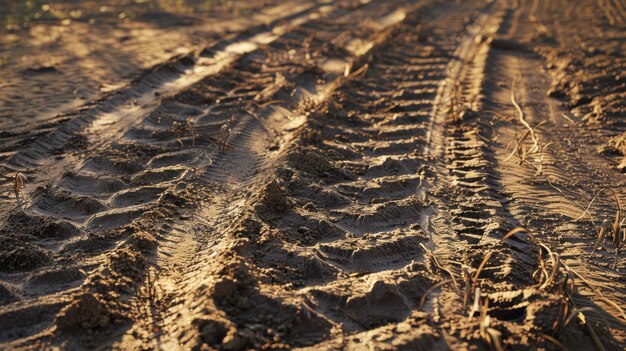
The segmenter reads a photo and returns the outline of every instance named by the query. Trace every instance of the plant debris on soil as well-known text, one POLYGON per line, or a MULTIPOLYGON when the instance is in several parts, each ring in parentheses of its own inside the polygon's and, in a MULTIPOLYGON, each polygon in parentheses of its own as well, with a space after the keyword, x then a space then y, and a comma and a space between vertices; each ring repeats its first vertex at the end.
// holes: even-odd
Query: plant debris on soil
POLYGON ((467 0, 122 1, 30 2, 24 6, 0 0, 0 167, 0 349, 232 350, 624 350, 626 337, 626 4, 618 0, 545 1, 467 0))

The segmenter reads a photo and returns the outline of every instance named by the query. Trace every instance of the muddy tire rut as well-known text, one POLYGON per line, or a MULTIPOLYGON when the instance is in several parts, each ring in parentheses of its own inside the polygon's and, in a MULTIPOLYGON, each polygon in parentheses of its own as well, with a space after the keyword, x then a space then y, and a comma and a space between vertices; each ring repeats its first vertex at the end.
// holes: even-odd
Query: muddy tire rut
POLYGON ((299 1, 281 16, 268 10, 267 22, 230 34, 194 52, 159 64, 117 91, 49 121, 18 124, 1 135, 5 194, 0 201, 0 349, 182 349, 205 350, 343 349, 410 350, 453 349, 622 349, 626 341, 624 266, 624 174, 620 166, 621 103, 626 93, 623 85, 608 85, 596 97, 581 76, 609 79, 614 72, 597 62, 624 63, 623 53, 608 52, 611 45, 623 45, 624 7, 613 1, 584 1, 581 10, 563 2, 513 1, 299 1), (597 12, 598 37, 577 37, 577 46, 594 41, 601 47, 587 65, 570 46, 574 23, 597 12), (573 17, 565 20, 558 16, 559 5, 573 17))

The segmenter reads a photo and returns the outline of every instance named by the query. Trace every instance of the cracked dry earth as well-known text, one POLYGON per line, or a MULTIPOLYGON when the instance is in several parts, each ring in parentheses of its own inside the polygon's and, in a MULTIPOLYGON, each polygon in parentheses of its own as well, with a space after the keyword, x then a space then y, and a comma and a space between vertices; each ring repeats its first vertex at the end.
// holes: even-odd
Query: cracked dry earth
MULTIPOLYGON (((12 94, 1 95, 4 116, 0 136, 3 193, 0 202, 0 349, 323 350, 530 350, 623 350, 626 344, 625 210, 626 202, 626 4, 619 0, 444 1, 440 0, 328 0, 318 1, 264 2, 248 18, 233 16, 228 33, 194 31, 195 49, 130 75, 105 74, 81 79, 73 74, 57 73, 55 87, 29 92, 33 74, 7 73, 28 103, 10 102, 12 94), (94 86, 106 76, 117 89, 86 94, 92 98, 79 106, 62 92, 94 86)), ((113 52, 99 63, 113 67, 118 59, 113 52)), ((124 70, 140 70, 127 62, 124 70)))

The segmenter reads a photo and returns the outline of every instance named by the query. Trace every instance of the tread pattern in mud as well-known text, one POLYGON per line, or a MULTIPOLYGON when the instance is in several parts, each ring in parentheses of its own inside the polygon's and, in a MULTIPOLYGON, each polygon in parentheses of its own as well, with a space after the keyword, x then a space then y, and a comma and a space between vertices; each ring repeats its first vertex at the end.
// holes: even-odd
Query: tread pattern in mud
MULTIPOLYGON (((420 322, 424 316, 418 307, 424 294, 437 278, 427 255, 428 235, 422 226, 429 204, 423 192, 428 161, 424 156, 427 142, 427 131, 439 82, 446 78, 448 64, 456 46, 454 41, 447 42, 437 32, 455 27, 461 33, 467 20, 459 13, 441 13, 427 34, 414 30, 421 16, 411 13, 337 90, 309 120, 284 158, 288 166, 279 166, 277 172, 280 179, 268 182, 254 204, 254 212, 245 215, 233 233, 242 239, 238 255, 224 259, 229 263, 219 274, 222 278, 210 289, 211 297, 204 305, 220 310, 223 317, 198 322, 202 327, 218 325, 255 345, 275 338, 292 346, 337 347, 343 335, 354 335, 349 342, 376 343, 376 335, 393 330, 399 322, 407 334, 396 346, 428 349, 433 346, 436 332, 428 325, 420 322), (277 326, 269 335, 253 329, 256 324, 277 326), (221 288, 230 285, 236 286, 234 295, 222 297, 221 288), (407 333, 411 328, 418 326, 422 334, 407 333), (248 301, 257 301, 253 306, 245 307, 248 301), (358 341, 361 335, 368 340, 358 341)), ((210 344, 210 338, 202 331, 201 339, 210 344)), ((272 347, 272 343, 258 346, 272 347)))
POLYGON ((588 214, 610 222, 615 216, 615 198, 623 199, 624 178, 613 156, 619 155, 620 114, 623 89, 619 76, 623 55, 613 51, 625 18, 618 1, 585 1, 579 7, 555 1, 343 1, 313 2, 295 14, 218 41, 201 53, 166 62, 118 92, 68 116, 27 131, 21 127, 0 136, 6 189, 13 187, 17 170, 28 182, 0 198, 0 211, 7 216, 0 226, 0 347, 32 349, 49 345, 73 348, 101 346, 117 349, 364 349, 490 349, 497 340, 510 349, 555 348, 559 341, 572 349, 592 349, 596 333, 606 349, 618 350, 624 342, 624 255, 617 240, 596 241, 596 227, 580 214, 601 189, 588 214), (582 52, 566 46, 577 31, 574 21, 591 15, 599 30, 577 36, 582 52), (501 237, 515 227, 525 228, 504 241, 501 237), (573 16, 557 19, 555 5, 573 16), (567 313, 584 306, 582 317, 567 313))
MULTIPOLYGON (((6 260, 19 264, 29 255, 29 267, 7 265, 7 303, 22 299, 27 303, 14 303, 4 310, 4 315, 25 315, 32 308, 42 307, 32 299, 41 297, 51 301, 36 322, 10 329, 3 337, 9 340, 18 339, 23 330, 49 338, 47 325, 54 320, 57 325, 91 328, 123 323, 132 317, 127 311, 135 301, 125 299, 117 305, 112 294, 103 294, 108 288, 123 294, 135 291, 141 296, 143 290, 135 290, 149 264, 142 253, 154 249, 155 238, 160 241, 178 240, 176 219, 188 219, 182 213, 190 203, 198 203, 201 198, 210 198, 221 186, 249 180, 263 167, 263 160, 277 137, 259 118, 266 117, 280 119, 288 108, 303 114, 312 106, 314 97, 322 93, 323 80, 341 76, 350 57, 379 29, 396 20, 393 4, 374 4, 359 12, 363 4, 355 3, 325 13, 326 17, 309 24, 305 21, 268 46, 244 56, 222 72, 204 80, 172 97, 166 97, 144 117, 139 113, 127 113, 120 129, 107 130, 107 115, 125 111, 124 101, 144 92, 141 85, 151 84, 148 77, 124 95, 59 127, 9 158, 10 168, 24 170, 30 179, 41 177, 34 169, 44 169, 55 154, 62 154, 65 160, 58 167, 64 171, 48 170, 56 180, 29 193, 11 213, 15 220, 4 223, 7 232, 27 227, 43 240, 35 240, 25 232, 8 242, 16 248, 8 251, 6 260), (40 275, 60 277, 48 290, 24 283, 40 275), (90 306, 96 309, 95 315, 74 316, 90 306), (360 23, 360 31, 347 30, 351 23, 360 23), (384 14, 378 20, 365 16, 373 12, 384 14), (219 140, 223 129, 228 130, 229 140, 219 140), (69 306, 67 293, 74 296, 69 306), (318 67, 331 67, 327 72, 318 67), (65 267, 59 274, 56 267, 65 267), (196 184, 192 193, 190 184, 196 184)), ((175 76, 178 70, 166 67, 162 74, 175 76)), ((154 76, 157 82, 168 77, 154 76)), ((138 296, 136 300, 140 302, 146 297, 138 296)), ((27 190, 37 187, 29 183, 27 190)))

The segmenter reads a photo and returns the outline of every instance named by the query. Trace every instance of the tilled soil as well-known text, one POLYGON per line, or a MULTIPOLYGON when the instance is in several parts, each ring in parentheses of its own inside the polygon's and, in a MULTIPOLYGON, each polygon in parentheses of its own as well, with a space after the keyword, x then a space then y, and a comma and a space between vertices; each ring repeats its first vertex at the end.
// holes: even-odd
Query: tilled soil
POLYGON ((114 52, 102 61, 114 74, 74 76, 70 60, 63 70, 11 71, 10 80, 28 104, 10 100, 13 93, 0 94, 3 131, 0 138, 4 193, 0 199, 0 349, 118 349, 271 350, 278 349, 353 350, 512 349, 622 350, 626 344, 625 216, 626 113, 625 100, 626 5, 619 1, 550 1, 330 0, 256 3, 253 16, 231 15, 228 32, 221 32, 198 15, 178 46, 190 49, 146 68, 139 57, 173 46, 155 36, 140 37, 152 50, 125 51, 143 64, 121 63, 114 52), (26 89, 43 74, 54 74, 61 87, 86 87, 85 101, 77 102, 62 91, 26 89), (109 79, 115 87, 111 92, 91 88, 109 79))

